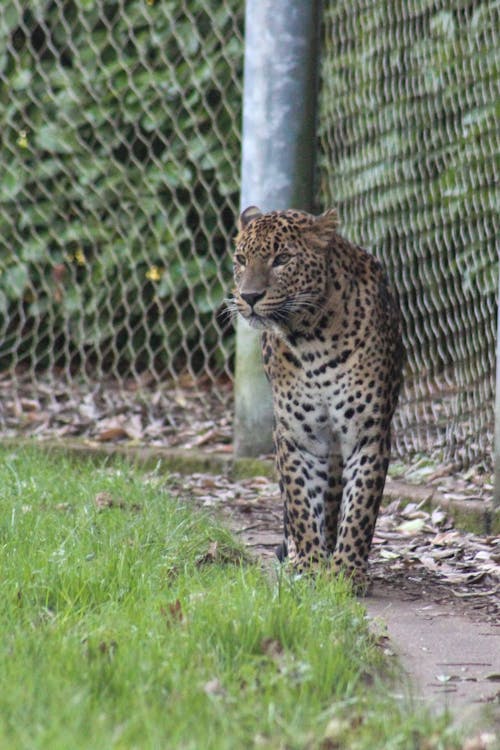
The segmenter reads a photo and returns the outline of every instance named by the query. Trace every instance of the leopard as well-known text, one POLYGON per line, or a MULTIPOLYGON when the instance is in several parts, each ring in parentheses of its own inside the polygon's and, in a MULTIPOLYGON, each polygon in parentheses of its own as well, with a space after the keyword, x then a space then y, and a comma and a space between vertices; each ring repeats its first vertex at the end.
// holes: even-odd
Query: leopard
POLYGON ((339 218, 335 208, 316 215, 297 209, 263 211, 252 205, 239 215, 233 256, 234 286, 232 300, 235 311, 252 327, 260 331, 263 366, 271 386, 274 421, 274 441, 278 479, 283 509, 283 541, 277 552, 279 559, 301 573, 323 567, 349 578, 362 588, 367 582, 368 559, 387 475, 391 448, 391 424, 401 388, 404 353, 400 305, 381 263, 374 255, 346 239, 339 231, 339 218))

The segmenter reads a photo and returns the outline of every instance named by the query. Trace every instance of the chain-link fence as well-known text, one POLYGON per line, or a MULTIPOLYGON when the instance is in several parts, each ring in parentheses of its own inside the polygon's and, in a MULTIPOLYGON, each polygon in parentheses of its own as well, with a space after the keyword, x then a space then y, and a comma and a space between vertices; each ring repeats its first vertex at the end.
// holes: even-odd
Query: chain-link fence
POLYGON ((405 384, 395 425, 398 452, 432 451, 448 462, 490 461, 492 448, 496 325, 495 300, 498 281, 498 264, 495 231, 499 205, 494 163, 498 156, 498 30, 500 26, 500 3, 488 0, 357 0, 325 2, 320 123, 321 156, 319 194, 322 205, 337 205, 346 235, 367 246, 383 260, 400 294, 408 358, 405 384))
MULTIPOLYGON (((234 337, 230 321, 220 313, 231 285, 229 247, 238 208, 243 5, 239 0, 31 0, 5 0, 0 5, 0 423, 5 434, 28 432, 139 437, 164 443, 178 440, 180 422, 196 421, 199 441, 211 439, 214 416, 225 427, 214 434, 229 440, 234 337)), ((397 421, 398 452, 439 451, 443 457, 465 462, 487 458, 492 442, 496 267, 494 224, 495 90, 498 80, 494 30, 500 22, 498 0, 341 0, 324 2, 320 106, 318 205, 337 205, 345 234, 380 254, 399 290, 404 314, 408 357, 406 384, 397 421)))
MULTIPOLYGON (((0 7, 0 335, 4 398, 1 415, 14 430, 26 418, 31 426, 59 419, 65 402, 86 399, 89 418, 113 413, 120 404, 148 400, 147 410, 167 422, 185 407, 184 396, 174 393, 180 382, 188 392, 210 385, 213 396, 227 400, 233 343, 227 322, 219 314, 232 270, 227 250, 238 206, 243 14, 239 0, 130 0, 37 0, 5 0, 0 7)), ((72 424, 77 433, 82 427, 82 418, 72 424)))

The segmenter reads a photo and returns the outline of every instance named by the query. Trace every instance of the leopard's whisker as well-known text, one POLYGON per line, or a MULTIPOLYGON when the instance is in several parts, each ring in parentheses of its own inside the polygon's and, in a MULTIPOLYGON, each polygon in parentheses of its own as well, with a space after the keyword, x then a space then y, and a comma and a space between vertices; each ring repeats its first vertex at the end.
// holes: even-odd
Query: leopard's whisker
POLYGON ((218 317, 224 322, 229 321, 234 322, 238 314, 238 309, 236 301, 232 298, 224 298, 225 307, 220 310, 218 317))
POLYGON ((290 299, 285 302, 285 308, 290 312, 297 312, 301 310, 307 310, 315 313, 316 311, 326 313, 327 311, 326 307, 310 297, 308 299, 305 295, 302 300, 298 294, 296 297, 290 299))

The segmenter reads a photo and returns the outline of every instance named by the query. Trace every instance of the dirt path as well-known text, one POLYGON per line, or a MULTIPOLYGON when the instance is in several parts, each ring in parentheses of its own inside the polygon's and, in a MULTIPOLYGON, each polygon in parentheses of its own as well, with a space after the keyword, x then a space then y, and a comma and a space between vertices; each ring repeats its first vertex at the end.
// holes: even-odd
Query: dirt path
POLYGON ((369 615, 386 629, 389 638, 388 647, 397 654, 416 691, 416 696, 438 713, 448 708, 458 722, 468 729, 482 723, 482 713, 485 708, 485 724, 500 729, 500 716, 498 712, 498 686, 500 662, 499 627, 489 623, 481 623, 456 610, 448 604, 439 604, 427 598, 408 599, 378 582, 365 602, 369 615))
MULTIPOLYGON (((370 572, 373 584, 364 602, 376 632, 380 634, 384 648, 398 656, 410 679, 417 700, 425 701, 434 710, 449 709, 457 722, 469 729, 493 729, 500 737, 500 539, 479 537, 457 531, 443 511, 426 512, 414 504, 402 508, 394 501, 380 515, 374 539, 370 572)), ((225 477, 198 474, 191 477, 179 476, 169 479, 174 491, 218 512, 258 558, 271 562, 274 558, 274 550, 281 540, 282 513, 277 486, 264 477, 236 482, 225 477)))

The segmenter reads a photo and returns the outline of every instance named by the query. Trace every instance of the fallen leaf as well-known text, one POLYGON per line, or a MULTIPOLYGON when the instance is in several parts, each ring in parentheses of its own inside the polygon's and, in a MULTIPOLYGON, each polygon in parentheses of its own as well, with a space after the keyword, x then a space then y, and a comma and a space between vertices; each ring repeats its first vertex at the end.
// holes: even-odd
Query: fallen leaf
POLYGON ((449 549, 437 550, 432 550, 432 556, 435 560, 439 560, 448 559, 453 557, 457 554, 456 550, 448 548, 449 549))
POLYGON ((406 521, 402 523, 396 527, 398 531, 406 535, 413 535, 417 534, 421 531, 425 524, 426 520, 424 517, 418 517, 411 520, 406 521))
POLYGON ((420 510, 413 510, 411 512, 403 511, 402 515, 404 519, 411 520, 421 519, 428 520, 430 516, 428 512, 420 510))
POLYGON ((67 511, 72 510, 72 506, 70 503, 66 502, 61 502, 63 503, 58 503, 53 506, 55 510, 62 511, 67 511))
POLYGON ((218 544, 218 543, 219 542, 215 541, 210 543, 206 556, 209 560, 215 560, 217 556, 218 544))
POLYGON ((495 682, 500 682, 500 673, 498 672, 494 672, 488 674, 484 676, 484 679, 495 682))
POLYGON ((474 561, 479 561, 483 560, 487 561, 491 560, 491 555, 488 551, 481 550, 475 554, 474 561))
POLYGON ((333 718, 328 723, 325 729, 324 738, 321 746, 322 750, 339 750, 344 746, 345 735, 350 731, 350 725, 347 720, 338 718, 333 718))
POLYGON ((95 496, 94 503, 99 510, 113 507, 115 504, 113 497, 109 492, 100 492, 95 496))
POLYGON ((438 508, 437 508, 432 511, 431 518, 431 522, 436 526, 438 526, 442 524, 446 519, 446 514, 442 509, 438 508))
POLYGON ((24 411, 37 411, 39 407, 39 405, 38 401, 32 399, 26 398, 21 398, 19 403, 24 411))
POLYGON ((225 696, 226 692, 219 680, 216 678, 210 680, 203 685, 203 690, 207 695, 220 696, 225 696))
POLYGON ((392 550, 388 549, 381 549, 380 552, 380 556, 384 559, 391 560, 398 559, 401 555, 398 553, 392 550))
POLYGON ((454 584, 470 584, 478 582, 485 576, 485 571, 475 572, 463 572, 457 571, 455 572, 442 572, 443 577, 445 578, 447 582, 454 584))
POLYGON ((438 569, 438 565, 434 559, 431 555, 423 555, 419 558, 421 563, 426 569, 433 571, 435 571, 438 569))
POLYGON ((113 640, 109 642, 102 641, 100 642, 98 648, 100 653, 107 656, 111 659, 113 658, 116 651, 118 643, 113 640))
POLYGON ((439 674, 441 675, 436 675, 436 679, 441 683, 446 683, 452 680, 454 678, 450 675, 444 674, 439 674))
POLYGON ((129 434, 125 428, 121 427, 114 427, 105 430, 101 432, 96 436, 96 440, 100 442, 109 442, 117 440, 129 438, 129 434))
POLYGON ((455 544, 460 540, 461 536, 460 532, 455 530, 451 531, 448 531, 436 534, 432 541, 433 545, 448 546, 455 544))
POLYGON ((263 655, 264 654, 270 658, 275 661, 279 661, 284 653, 284 648, 282 644, 279 640, 274 638, 269 637, 263 639, 260 644, 263 655))
POLYGON ((176 599, 175 602, 169 603, 166 608, 162 606, 160 609, 161 613, 169 626, 175 623, 183 623, 185 620, 182 608, 182 605, 179 599, 176 599))
POLYGON ((211 427, 208 431, 200 435, 196 436, 185 444, 185 448, 189 450, 195 447, 200 447, 205 445, 208 443, 212 443, 218 439, 222 439, 224 436, 222 432, 217 428, 211 427))
POLYGON ((493 750, 498 736, 492 732, 480 732, 477 736, 466 740, 463 746, 463 750, 493 750))

